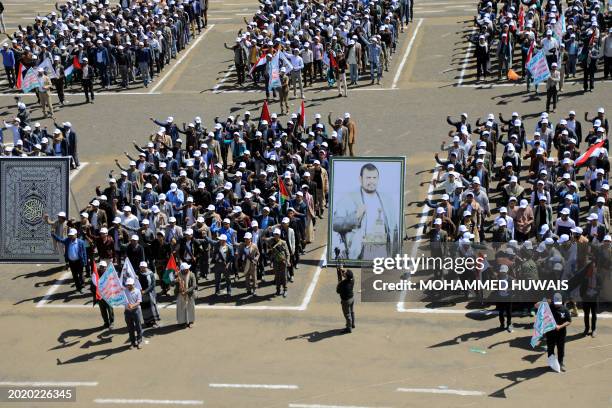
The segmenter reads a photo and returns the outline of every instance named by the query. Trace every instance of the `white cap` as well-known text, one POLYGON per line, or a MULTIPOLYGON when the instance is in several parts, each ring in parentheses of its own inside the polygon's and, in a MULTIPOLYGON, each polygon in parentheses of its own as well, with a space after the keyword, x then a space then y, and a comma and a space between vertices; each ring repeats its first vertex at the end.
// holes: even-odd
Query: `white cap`
POLYGON ((146 261, 141 261, 139 264, 140 267, 148 267, 148 265, 146 261))
POLYGON ((135 282, 133 278, 129 277, 131 278, 127 278, 125 282, 126 285, 134 285, 135 282))
POLYGON ((561 214, 564 215, 569 215, 570 213, 570 212, 569 208, 564 208, 561 210, 561 214))
POLYGON ((73 228, 71 228, 68 232, 68 236, 76 236, 77 234, 77 230, 73 228))
POLYGON ((225 234, 220 234, 218 238, 218 240, 223 241, 227 241, 227 235, 225 234))
POLYGON ((281 233, 280 229, 279 228, 275 228, 273 231, 273 235, 280 235, 281 233))
POLYGON ((135 234, 131 236, 130 240, 137 241, 139 241, 139 239, 138 235, 135 234))
POLYGON ((246 232, 244 235, 244 239, 252 239, 252 234, 250 232, 246 232))

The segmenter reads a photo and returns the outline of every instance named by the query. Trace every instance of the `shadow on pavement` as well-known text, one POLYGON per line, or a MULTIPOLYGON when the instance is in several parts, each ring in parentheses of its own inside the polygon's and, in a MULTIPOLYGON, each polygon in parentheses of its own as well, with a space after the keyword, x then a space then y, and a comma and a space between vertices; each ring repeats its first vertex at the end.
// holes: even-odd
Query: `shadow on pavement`
POLYGON ((311 343, 321 341, 329 338, 346 334, 343 329, 332 329, 321 332, 319 331, 314 331, 312 332, 286 338, 285 340, 287 341, 291 340, 306 339, 311 343))

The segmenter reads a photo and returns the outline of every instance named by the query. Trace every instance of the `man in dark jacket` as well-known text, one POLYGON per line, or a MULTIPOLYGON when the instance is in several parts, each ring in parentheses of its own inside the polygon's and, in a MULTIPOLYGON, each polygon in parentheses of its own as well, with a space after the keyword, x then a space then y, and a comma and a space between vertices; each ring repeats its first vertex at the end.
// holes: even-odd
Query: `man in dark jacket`
POLYGON ((340 296, 343 314, 346 320, 346 326, 345 333, 351 333, 353 328, 355 328, 354 303, 354 294, 353 290, 354 286, 354 282, 353 271, 341 269, 341 274, 342 280, 338 283, 336 291, 340 296))

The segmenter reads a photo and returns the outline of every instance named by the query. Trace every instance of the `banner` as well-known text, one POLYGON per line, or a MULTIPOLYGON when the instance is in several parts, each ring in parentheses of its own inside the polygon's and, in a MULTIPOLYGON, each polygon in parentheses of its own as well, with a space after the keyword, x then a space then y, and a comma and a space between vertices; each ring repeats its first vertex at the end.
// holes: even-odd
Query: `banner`
POLYGON ((128 278, 132 278, 134 281, 134 287, 138 289, 138 290, 142 290, 142 288, 138 278, 136 275, 134 270, 129 260, 126 256, 123 266, 121 274, 121 283, 125 288, 125 283, 128 278))
POLYGON ((541 337, 546 333, 552 330, 556 330, 556 322, 553 315, 548 303, 545 299, 540 302, 537 313, 536 318, 534 325, 534 332, 532 336, 530 344, 534 349, 538 343, 541 337))
POLYGON ((277 53, 271 60, 268 68, 269 70, 269 79, 268 88, 270 92, 275 88, 281 87, 280 75, 279 62, 279 54, 277 53))
POLYGON ((69 181, 70 161, 69 157, 0 157, 0 262, 54 263, 63 262, 64 246, 54 242, 50 234, 51 227, 43 216, 48 213, 50 221, 56 221, 58 212, 68 212, 69 204, 69 181))
POLYGON ((57 78, 57 75, 50 59, 46 58, 42 63, 38 65, 37 69, 41 69, 40 68, 44 69, 49 78, 57 78))
POLYGON ((34 68, 30 68, 25 74, 23 77, 22 81, 21 86, 22 91, 25 93, 29 92, 38 86, 38 77, 36 72, 34 68))
POLYGON ((563 41, 563 36, 566 30, 565 23, 565 18, 563 14, 559 19, 558 19, 553 27, 553 35, 559 42, 563 41))
POLYGON ((526 65, 526 67, 530 72, 532 76, 535 85, 547 80, 550 75, 550 73, 545 56, 542 50, 532 57, 526 65))
POLYGON ((101 296, 111 307, 124 305, 128 303, 124 290, 113 264, 110 264, 106 272, 99 278, 98 285, 99 292, 101 296))

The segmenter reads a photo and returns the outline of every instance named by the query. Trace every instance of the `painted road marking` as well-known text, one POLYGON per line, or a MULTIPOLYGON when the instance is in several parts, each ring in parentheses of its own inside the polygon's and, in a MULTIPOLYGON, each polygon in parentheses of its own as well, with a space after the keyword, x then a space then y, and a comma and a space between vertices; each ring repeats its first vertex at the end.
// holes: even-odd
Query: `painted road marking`
POLYGON ((394 77, 391 89, 397 88, 397 83, 400 77, 407 59, 410 54, 417 34, 423 22, 423 18, 421 18, 418 23, 409 42, 403 57, 394 77))
POLYGON ((205 32, 200 35, 198 39, 193 42, 190 46, 179 59, 175 63, 164 75, 156 84, 149 93, 154 93, 165 81, 169 76, 181 63, 190 52, 210 31, 214 28, 215 24, 211 24, 209 28, 205 32))
POLYGON ((201 400, 165 400, 143 399, 95 399, 94 402, 98 404, 132 404, 167 405, 202 405, 205 403, 201 400))
POLYGON ((442 388, 398 388, 396 391, 400 392, 417 393, 447 394, 465 396, 483 396, 487 394, 481 391, 465 390, 461 390, 442 388))
POLYGON ((294 390, 300 388, 296 385, 290 384, 231 384, 215 383, 211 383, 208 387, 215 388, 236 388, 259 389, 284 390, 289 389, 294 390))

